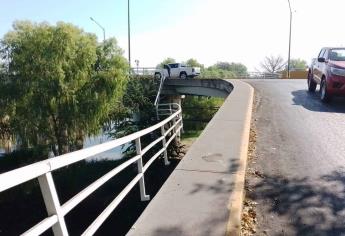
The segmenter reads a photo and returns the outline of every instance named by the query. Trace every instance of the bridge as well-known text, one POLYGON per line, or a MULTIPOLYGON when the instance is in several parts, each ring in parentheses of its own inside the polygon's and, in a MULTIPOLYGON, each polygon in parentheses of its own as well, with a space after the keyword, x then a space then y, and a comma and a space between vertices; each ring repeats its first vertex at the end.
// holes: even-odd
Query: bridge
MULTIPOLYGON (((139 185, 141 201, 151 201, 127 235, 238 235, 240 228, 249 135, 253 104, 254 86, 256 94, 254 125, 256 124, 259 137, 257 141, 257 151, 260 155, 260 163, 248 163, 257 169, 262 179, 255 179, 261 220, 266 222, 271 234, 285 233, 291 235, 319 234, 324 235, 338 235, 345 232, 343 221, 345 205, 344 196, 344 159, 342 141, 345 137, 343 132, 345 107, 342 99, 336 99, 333 104, 327 105, 320 103, 317 94, 308 94, 304 80, 198 80, 165 80, 161 87, 161 95, 174 97, 186 94, 226 97, 225 102, 181 161, 155 197, 151 199, 145 188, 145 173, 154 161, 162 161, 169 166, 169 158, 166 151, 170 143, 179 138, 183 127, 182 110, 179 104, 159 104, 168 107, 171 112, 156 125, 119 139, 23 167, 0 175, 0 193, 30 180, 38 179, 48 216, 26 231, 23 235, 40 235, 51 227, 55 235, 68 235, 68 230, 64 219, 69 212, 105 183, 130 165, 137 165, 138 173, 82 234, 93 236, 131 189, 139 185), (136 155, 97 180, 62 205, 59 200, 51 173, 61 168, 78 162, 88 157, 114 148, 132 141, 136 144, 136 155), (159 137, 145 147, 141 147, 141 138, 154 131, 159 131, 159 137), (144 164, 142 156, 157 145, 161 148, 144 164), (280 223, 275 225, 277 217, 280 223)), ((262 233, 268 230, 259 227, 262 233)))

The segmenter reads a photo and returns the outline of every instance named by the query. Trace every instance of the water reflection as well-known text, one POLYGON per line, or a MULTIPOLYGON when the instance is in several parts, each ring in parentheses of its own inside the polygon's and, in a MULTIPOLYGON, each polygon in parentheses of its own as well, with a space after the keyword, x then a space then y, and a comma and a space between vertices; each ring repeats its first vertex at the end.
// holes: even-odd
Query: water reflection
MULTIPOLYGON (((91 161, 108 160, 118 160, 122 158, 123 156, 122 152, 126 149, 128 145, 124 145, 124 147, 121 146, 102 153, 91 157, 87 159, 87 161, 91 161)), ((104 143, 109 141, 114 140, 114 139, 107 136, 107 135, 102 134, 97 136, 87 137, 84 141, 84 148, 90 147, 93 146, 104 143)))
MULTIPOLYGON (((89 161, 110 160, 118 160, 122 158, 123 156, 122 152, 129 146, 127 145, 122 146, 124 147, 121 146, 108 151, 91 157, 86 160, 89 161)), ((84 148, 90 147, 110 141, 114 139, 104 134, 84 138, 84 148)), ((15 150, 16 150, 16 146, 13 141, 9 140, 1 140, 0 138, 0 157, 4 155, 5 153, 9 153, 15 150)), ((50 157, 54 157, 51 155, 50 153, 50 157)))

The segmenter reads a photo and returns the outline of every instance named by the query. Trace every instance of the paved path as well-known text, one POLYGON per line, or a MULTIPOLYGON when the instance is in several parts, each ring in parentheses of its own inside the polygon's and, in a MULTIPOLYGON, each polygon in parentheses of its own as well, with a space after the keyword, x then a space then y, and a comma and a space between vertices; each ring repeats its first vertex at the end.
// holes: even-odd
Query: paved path
POLYGON ((252 80, 248 82, 254 87, 257 98, 257 110, 255 115, 257 130, 257 151, 258 159, 251 166, 257 168, 265 177, 251 177, 251 185, 255 185, 256 192, 254 196, 258 204, 258 235, 345 235, 345 99, 337 99, 327 106, 319 101, 318 93, 310 94, 306 91, 306 80, 252 80))

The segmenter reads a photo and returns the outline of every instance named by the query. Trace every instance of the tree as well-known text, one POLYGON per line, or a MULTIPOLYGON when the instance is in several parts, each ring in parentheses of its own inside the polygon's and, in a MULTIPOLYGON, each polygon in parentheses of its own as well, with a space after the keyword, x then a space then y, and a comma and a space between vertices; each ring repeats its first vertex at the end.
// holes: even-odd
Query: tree
POLYGON ((286 64, 281 56, 277 56, 277 57, 271 55, 270 57, 266 56, 263 61, 260 65, 264 70, 267 73, 275 73, 280 72, 284 69, 286 64))
POLYGON ((176 60, 173 58, 167 57, 169 58, 164 59, 161 63, 157 65, 158 68, 162 68, 163 66, 163 65, 172 63, 176 63, 176 60))
POLYGON ((196 59, 192 58, 190 59, 189 59, 184 63, 188 66, 193 67, 200 67, 202 70, 204 67, 204 65, 199 63, 196 59))
MULTIPOLYGON (((123 99, 123 104, 125 108, 125 112, 122 120, 118 122, 116 126, 113 126, 111 130, 108 133, 108 135, 115 138, 119 138, 130 134, 148 127, 153 125, 157 123, 156 116, 156 111, 154 103, 157 93, 158 86, 157 81, 153 79, 149 76, 142 76, 138 77, 134 75, 129 79, 123 99)), ((157 134, 157 130, 150 135, 147 135, 141 138, 142 145, 146 145, 153 141, 157 134)), ((135 152, 135 143, 134 141, 126 145, 124 152, 127 156, 132 156, 135 152)), ((156 147, 151 150, 156 150, 156 147)))
POLYGON ((218 62, 212 66, 214 67, 214 68, 222 70, 228 70, 229 72, 230 68, 230 63, 228 62, 218 62))
POLYGON ((231 71, 224 70, 220 69, 215 68, 217 67, 212 66, 202 70, 201 73, 200 78, 207 78, 224 79, 231 79, 236 77, 234 73, 231 71))
POLYGON ((234 73, 234 74, 238 76, 241 75, 245 75, 247 74, 247 70, 246 66, 241 63, 237 63, 231 62, 233 63, 225 62, 218 62, 213 66, 216 68, 222 70, 230 71, 234 73))
POLYGON ((293 70, 305 70, 308 66, 306 61, 301 59, 291 59, 290 62, 290 69, 293 70))
POLYGON ((185 131, 198 131, 203 130, 206 126, 207 122, 209 122, 222 104, 224 100, 223 98, 213 98, 193 96, 186 96, 186 98, 182 100, 183 117, 184 121, 184 127, 185 131))
POLYGON ((14 22, 13 30, 5 35, 0 45, 0 53, 8 68, 8 72, 2 79, 0 86, 0 101, 1 105, 0 112, 9 117, 9 122, 14 134, 22 147, 30 147, 40 145, 51 148, 56 156, 82 147, 84 135, 98 133, 103 122, 109 118, 110 114, 114 111, 114 107, 120 100, 126 79, 127 64, 115 40, 107 40, 104 44, 97 45, 96 35, 86 33, 73 25, 60 22, 55 26, 44 23, 36 24, 26 21, 14 22))

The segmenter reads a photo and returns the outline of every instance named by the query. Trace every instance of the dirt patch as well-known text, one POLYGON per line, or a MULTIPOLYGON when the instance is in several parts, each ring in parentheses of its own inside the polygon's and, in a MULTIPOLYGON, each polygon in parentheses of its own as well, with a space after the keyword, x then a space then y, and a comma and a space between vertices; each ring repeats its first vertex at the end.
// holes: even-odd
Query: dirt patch
POLYGON ((190 148, 197 138, 197 137, 195 138, 186 138, 181 140, 182 145, 184 145, 184 148, 186 151, 190 148))
MULTIPOLYGON (((256 140, 257 136, 255 124, 256 119, 253 117, 251 124, 248 152, 248 164, 246 172, 245 189, 245 199, 243 205, 242 215, 241 230, 241 235, 244 236, 256 235, 256 228, 257 218, 256 207, 257 203, 253 200, 251 196, 254 191, 251 187, 249 183, 249 177, 263 178, 263 174, 256 170, 252 167, 256 162, 257 158, 256 153, 256 140)), ((256 107, 257 102, 255 100, 253 108, 253 114, 255 113, 256 107)))

